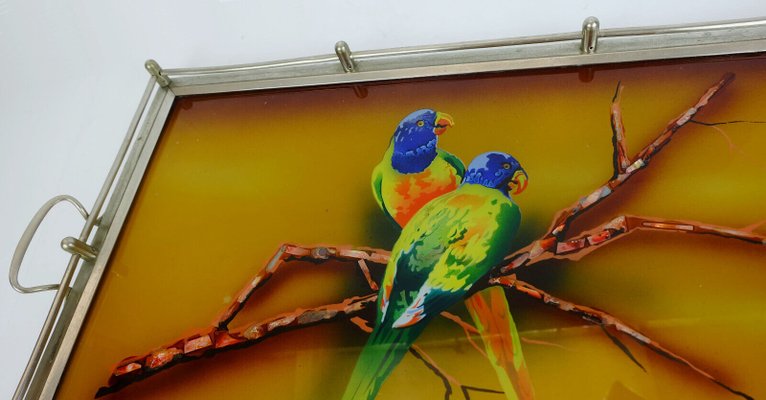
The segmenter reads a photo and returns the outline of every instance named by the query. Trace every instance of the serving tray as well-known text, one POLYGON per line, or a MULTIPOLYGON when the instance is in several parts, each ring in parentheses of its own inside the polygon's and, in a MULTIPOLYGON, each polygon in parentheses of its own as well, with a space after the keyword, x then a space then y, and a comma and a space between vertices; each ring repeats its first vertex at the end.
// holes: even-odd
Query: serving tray
MULTIPOLYGON (((11 282, 19 291, 57 290, 54 305, 14 398, 235 398, 341 398, 379 312, 379 288, 400 229, 376 203, 374 171, 396 130, 409 114, 426 108, 449 114, 451 121, 437 144, 467 164, 479 154, 497 150, 514 155, 528 176, 528 188, 512 198, 521 211, 521 223, 503 260, 475 282, 462 300, 440 310, 399 364, 385 378, 376 398, 609 398, 759 398, 766 395, 762 384, 766 309, 766 237, 763 176, 766 169, 766 21, 758 19, 683 26, 605 30, 591 17, 579 33, 355 53, 341 41, 333 55, 262 64, 194 69, 163 69, 151 59, 145 65, 151 76, 139 108, 99 198, 90 212, 69 195, 54 198, 36 215, 22 239, 11 269, 11 282), (75 204, 87 220, 80 236, 62 243, 74 255, 60 284, 26 289, 16 279, 26 246, 48 210, 63 200, 75 204)), ((415 188, 396 188, 409 196, 415 188)))

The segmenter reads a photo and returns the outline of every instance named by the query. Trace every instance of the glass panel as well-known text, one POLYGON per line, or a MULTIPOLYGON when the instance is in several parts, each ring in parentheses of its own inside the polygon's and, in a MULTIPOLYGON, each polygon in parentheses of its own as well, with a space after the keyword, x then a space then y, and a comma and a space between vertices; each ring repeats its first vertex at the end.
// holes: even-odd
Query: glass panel
MULTIPOLYGON (((395 253, 397 260, 410 256, 392 290, 419 283, 418 267, 430 272, 435 255, 464 245, 471 256, 444 262, 471 271, 484 265, 476 261, 518 251, 547 233, 557 213, 582 200, 586 206, 613 192, 573 222, 565 238, 578 238, 591 229, 587 250, 582 241, 543 242, 544 248, 570 251, 571 259, 545 259, 547 252, 518 270, 517 278, 562 299, 606 311, 697 367, 698 371, 671 359, 610 326, 603 329, 573 313, 542 304, 534 287, 518 285, 505 293, 519 336, 503 314, 504 297, 485 293, 470 304, 481 317, 474 321, 460 296, 468 281, 488 282, 474 273, 431 273, 432 292, 406 317, 388 323, 399 344, 423 327, 415 353, 405 354, 389 375, 379 369, 380 399, 460 397, 464 391, 476 399, 524 398, 530 383, 537 399, 605 399, 738 398, 722 386, 763 398, 766 321, 766 250, 763 246, 766 157, 766 58, 749 56, 412 80, 376 84, 188 97, 177 100, 133 205, 58 392, 60 398, 89 398, 107 383, 117 364, 119 376, 112 376, 108 398, 342 398, 368 335, 346 316, 333 314, 340 306, 304 311, 353 299, 369 306, 352 321, 374 325, 378 307, 369 295, 374 293, 354 257, 338 260, 319 249, 287 262, 253 295, 228 326, 230 334, 217 333, 210 345, 205 336, 283 243, 392 249, 401 229, 379 208, 371 190, 371 176, 376 164, 394 165, 384 154, 400 120, 424 107, 449 114, 455 122, 438 139, 438 146, 467 163, 483 152, 500 151, 514 155, 528 175, 528 188, 513 198, 522 215, 515 235, 514 218, 503 216, 477 222, 505 201, 498 189, 486 189, 486 202, 437 205, 455 214, 465 209, 467 221, 438 222, 436 217, 413 217, 419 227, 405 226, 408 241, 420 229, 454 229, 454 233, 425 233, 421 241, 434 244, 418 253, 395 253), (737 76, 684 125, 643 170, 634 158, 729 71, 737 76), (612 114, 622 116, 626 141, 625 163, 613 153, 612 114), (514 335, 488 350, 474 328, 480 319, 480 332, 499 330, 514 335), (247 328, 275 317, 291 326, 264 333, 247 328), (628 226, 648 228, 629 237, 620 221, 599 229, 622 214, 649 218, 627 220, 628 226), (630 179, 607 190, 596 190, 612 178, 615 165, 630 179), (460 229, 480 236, 473 242, 459 236, 460 229), (512 353, 505 370, 491 365, 512 353), (463 323, 436 314, 445 308, 463 323), (612 106, 619 83, 622 93, 612 106)), ((434 186, 422 176, 411 185, 384 183, 389 214, 404 215, 407 207, 418 207, 434 186)), ((416 286, 385 308, 398 316, 419 300, 416 286)), ((525 180, 518 174, 505 178, 502 163, 495 169, 502 189, 519 190, 525 180)), ((373 282, 381 283, 385 263, 377 259, 366 261, 373 282)), ((407 158, 398 169, 417 168, 420 158, 407 158)), ((447 117, 423 114, 426 126, 447 117)), ((412 146, 415 156, 431 151, 426 147, 412 146)))

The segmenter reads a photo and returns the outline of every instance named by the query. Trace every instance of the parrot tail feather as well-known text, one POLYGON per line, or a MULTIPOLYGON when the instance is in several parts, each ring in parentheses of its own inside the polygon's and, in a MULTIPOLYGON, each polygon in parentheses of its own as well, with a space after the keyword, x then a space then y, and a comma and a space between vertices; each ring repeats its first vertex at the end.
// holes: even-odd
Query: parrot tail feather
POLYGON ((421 323, 417 325, 406 329, 398 329, 387 327, 376 328, 370 336, 359 357, 342 399, 347 400, 370 400, 375 398, 384 381, 403 358, 422 329, 421 323))

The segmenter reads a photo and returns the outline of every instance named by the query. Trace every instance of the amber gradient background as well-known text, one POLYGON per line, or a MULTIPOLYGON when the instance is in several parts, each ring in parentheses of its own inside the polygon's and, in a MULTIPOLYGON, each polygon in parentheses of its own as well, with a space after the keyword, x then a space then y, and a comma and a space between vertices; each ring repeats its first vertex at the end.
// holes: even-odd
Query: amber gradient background
MULTIPOLYGON (((88 399, 106 381, 113 366, 124 357, 144 353, 208 326, 282 242, 361 245, 390 248, 397 232, 379 212, 370 193, 369 178, 400 118, 414 110, 427 107, 452 114, 457 124, 440 138, 440 145, 468 162, 479 153, 497 149, 515 154, 530 175, 529 188, 516 199, 524 215, 517 245, 522 246, 545 231, 553 215, 605 181, 611 175, 612 157, 609 105, 618 81, 624 82, 623 107, 630 155, 638 151, 728 70, 738 76, 696 119, 703 121, 766 120, 766 58, 754 57, 587 69, 562 69, 365 85, 367 97, 357 97, 350 86, 187 98, 179 100, 162 136, 120 238, 58 392, 61 399, 88 399)), ((609 311, 756 398, 765 397, 766 247, 717 238, 670 233, 639 233, 611 244, 577 262, 543 262, 520 276, 561 297, 609 311)), ((766 124, 742 123, 709 127, 690 124, 639 174, 575 226, 576 230, 595 226, 621 213, 691 220, 740 228, 766 219, 766 124)), ((510 304, 523 337, 551 344, 523 344, 538 399, 734 399, 731 394, 685 368, 623 338, 647 371, 637 368, 597 327, 512 294, 510 304)), ((339 398, 366 335, 345 321, 283 334, 253 346, 176 366, 109 397, 115 399, 158 398, 339 398)), ((330 303, 366 289, 354 266, 295 264, 288 266, 255 297, 233 326, 301 307, 330 303)), ((449 322, 435 321, 419 341, 440 366, 468 385, 499 389, 490 365, 463 340, 462 331, 449 322)), ((442 382, 414 358, 408 356, 384 385, 379 398, 443 398, 442 382)), ((498 394, 472 393, 473 399, 500 399, 498 394)), ((459 304, 454 311, 466 315, 459 304)))

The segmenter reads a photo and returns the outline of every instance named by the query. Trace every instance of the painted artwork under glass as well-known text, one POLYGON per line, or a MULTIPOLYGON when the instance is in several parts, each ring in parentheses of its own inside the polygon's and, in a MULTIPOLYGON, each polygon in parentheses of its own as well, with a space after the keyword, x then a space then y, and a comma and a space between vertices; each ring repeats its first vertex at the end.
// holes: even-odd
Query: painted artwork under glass
POLYGON ((182 97, 176 100, 111 258, 57 393, 58 398, 151 399, 223 398, 316 399, 732 399, 765 397, 766 260, 766 58, 760 55, 485 74, 336 86, 182 97))

